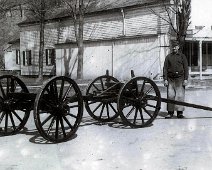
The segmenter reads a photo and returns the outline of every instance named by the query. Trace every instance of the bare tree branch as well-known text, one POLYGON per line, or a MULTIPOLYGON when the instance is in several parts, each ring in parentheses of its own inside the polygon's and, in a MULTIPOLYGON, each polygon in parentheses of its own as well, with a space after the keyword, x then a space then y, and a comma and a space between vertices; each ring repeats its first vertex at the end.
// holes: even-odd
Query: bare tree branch
POLYGON ((182 49, 184 44, 187 31, 188 27, 190 24, 190 15, 191 9, 190 11, 191 5, 191 0, 184 0, 178 1, 180 0, 175 0, 173 1, 174 3, 167 6, 164 0, 161 7, 164 8, 167 18, 156 12, 152 9, 150 9, 151 12, 156 15, 163 20, 169 24, 171 29, 175 35, 171 34, 172 38, 174 35, 176 38, 176 40, 180 45, 182 49), (174 20, 173 19, 172 15, 175 15, 176 17, 176 21, 174 20), (173 22, 173 21, 176 22, 176 27, 173 22))

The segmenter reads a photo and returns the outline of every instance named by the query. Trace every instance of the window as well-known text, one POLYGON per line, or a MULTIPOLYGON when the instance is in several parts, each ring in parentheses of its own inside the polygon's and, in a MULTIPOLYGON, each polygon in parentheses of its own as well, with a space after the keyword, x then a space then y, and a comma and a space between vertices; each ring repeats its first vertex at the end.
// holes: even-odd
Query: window
POLYGON ((29 66, 32 65, 32 59, 31 54, 31 50, 26 50, 28 51, 23 51, 23 64, 24 66, 27 65, 29 66))
POLYGON ((208 42, 203 42, 202 45, 202 61, 203 59, 202 63, 203 61, 203 66, 212 66, 212 43, 208 42))
POLYGON ((16 64, 19 65, 20 65, 20 50, 16 50, 16 64))
POLYGON ((46 65, 55 65, 55 49, 47 49, 45 50, 46 58, 46 65))

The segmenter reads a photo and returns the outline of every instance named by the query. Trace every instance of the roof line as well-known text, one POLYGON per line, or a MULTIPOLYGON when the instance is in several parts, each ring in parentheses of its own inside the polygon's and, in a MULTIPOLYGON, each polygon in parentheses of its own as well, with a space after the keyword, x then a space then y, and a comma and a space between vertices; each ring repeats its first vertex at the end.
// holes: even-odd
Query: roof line
MULTIPOLYGON (((86 13, 86 15, 89 15, 87 16, 92 15, 99 14, 111 12, 119 12, 121 8, 122 9, 132 9, 138 7, 145 7, 147 5, 151 6, 155 6, 155 1, 153 2, 149 2, 141 4, 139 4, 128 6, 115 8, 107 9, 96 11, 91 11, 86 13)), ((73 18, 69 15, 69 16, 57 17, 56 17, 49 19, 45 19, 45 22, 52 22, 62 20, 73 18)), ((26 22, 25 21, 18 23, 18 26, 21 27, 21 26, 37 24, 40 22, 38 21, 30 21, 26 22)), ((157 2, 160 3, 160 1, 157 2)))

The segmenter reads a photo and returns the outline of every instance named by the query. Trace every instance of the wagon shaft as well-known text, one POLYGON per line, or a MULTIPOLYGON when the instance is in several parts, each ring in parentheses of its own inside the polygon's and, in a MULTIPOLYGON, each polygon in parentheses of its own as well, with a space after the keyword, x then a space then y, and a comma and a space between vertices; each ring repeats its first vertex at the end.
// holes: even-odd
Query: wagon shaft
POLYGON ((180 105, 190 107, 200 109, 212 111, 212 108, 210 107, 199 105, 194 104, 185 102, 178 101, 169 99, 161 98, 161 101, 166 103, 170 103, 180 105))

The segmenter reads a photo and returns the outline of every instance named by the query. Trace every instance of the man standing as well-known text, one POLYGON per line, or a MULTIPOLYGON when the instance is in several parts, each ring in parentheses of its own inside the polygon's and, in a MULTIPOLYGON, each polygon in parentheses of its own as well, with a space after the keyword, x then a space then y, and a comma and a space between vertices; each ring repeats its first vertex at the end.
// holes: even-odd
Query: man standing
MULTIPOLYGON (((185 55, 181 53, 179 49, 180 47, 176 42, 172 47, 172 52, 168 55, 166 57, 164 64, 163 72, 164 84, 167 88, 167 98, 170 99, 174 100, 181 101, 183 102, 185 97, 185 86, 187 85, 188 81, 188 64, 187 59, 185 55)), ((168 115, 164 118, 172 118, 176 109, 177 113, 177 117, 180 118, 184 118, 183 114, 184 108, 184 106, 176 105, 168 102, 167 107, 168 115)))

